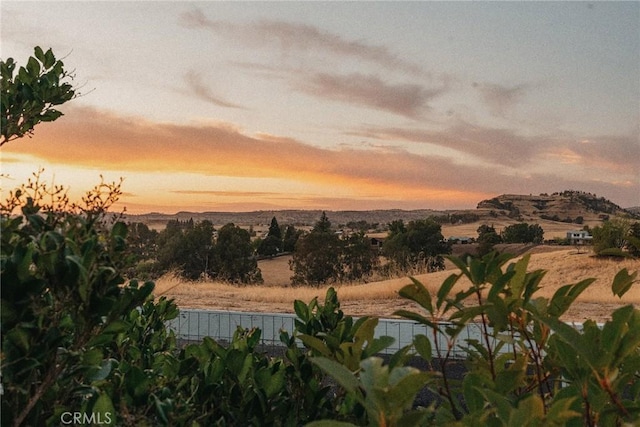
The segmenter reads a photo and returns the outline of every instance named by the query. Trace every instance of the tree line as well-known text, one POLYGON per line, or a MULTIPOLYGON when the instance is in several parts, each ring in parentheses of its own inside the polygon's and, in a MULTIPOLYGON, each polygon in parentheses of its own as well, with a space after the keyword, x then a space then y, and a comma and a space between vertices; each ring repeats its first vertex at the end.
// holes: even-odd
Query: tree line
MULTIPOLYGON (((388 224, 389 231, 381 246, 374 245, 363 229, 346 234, 334 229, 325 212, 309 232, 288 225, 282 229, 274 216, 265 236, 253 240, 250 232, 232 223, 227 224, 217 231, 208 219, 200 222, 171 220, 160 233, 141 223, 131 223, 128 237, 129 251, 135 266, 129 270, 131 277, 154 278, 171 271, 188 280, 209 279, 241 284, 254 284, 263 282, 257 261, 261 258, 290 254, 291 285, 318 285, 369 280, 376 274, 385 277, 407 274, 420 274, 444 269, 444 256, 452 253, 452 245, 443 238, 440 222, 432 218, 410 221, 397 220, 388 224)), ((598 256, 638 256, 639 224, 621 220, 611 220, 588 231, 593 234, 593 249, 598 256)), ((517 223, 506 227, 499 232, 493 226, 484 224, 477 228, 476 251, 471 256, 482 256, 494 250, 499 243, 542 244, 544 240, 544 230, 539 224, 517 223)))
POLYGON ((128 238, 128 247, 134 267, 129 272, 132 277, 155 278, 172 270, 187 280, 214 279, 241 284, 262 283, 262 278, 256 261, 261 257, 271 257, 287 253, 291 254, 290 267, 292 272, 291 281, 292 285, 317 285, 342 282, 365 281, 377 272, 423 272, 444 269, 444 255, 451 253, 451 246, 445 240, 441 232, 441 225, 430 219, 413 221, 406 224, 400 220, 390 224, 390 233, 381 248, 372 244, 371 239, 361 230, 344 235, 333 228, 325 212, 308 233, 289 224, 282 230, 275 217, 271 221, 268 232, 264 237, 252 240, 250 232, 232 223, 227 224, 217 231, 208 219, 200 222, 171 220, 160 233, 141 223, 131 223, 128 238), (386 259, 386 263, 382 266, 382 259, 386 259))

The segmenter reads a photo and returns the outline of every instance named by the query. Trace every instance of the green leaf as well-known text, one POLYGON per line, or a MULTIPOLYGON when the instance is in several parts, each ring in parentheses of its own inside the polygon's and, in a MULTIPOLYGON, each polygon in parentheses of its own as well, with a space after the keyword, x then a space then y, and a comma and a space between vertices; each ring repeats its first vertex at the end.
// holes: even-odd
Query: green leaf
POLYGON ((407 319, 412 320, 430 327, 438 330, 438 325, 425 317, 419 314, 406 310, 396 310, 393 314, 407 319))
POLYGON ((550 302, 547 314, 558 317, 565 313, 574 301, 589 285, 595 281, 594 277, 589 279, 586 279, 573 285, 564 285, 555 292, 550 302))
POLYGON ((618 272, 614 278, 612 286, 612 290, 615 296, 621 297, 630 289, 636 278, 638 273, 637 271, 632 274, 629 274, 628 270, 625 268, 618 272))
POLYGON ((18 326, 14 328, 5 333, 5 338, 10 341, 24 352, 28 352, 30 348, 29 335, 25 329, 18 326))
POLYGON ((107 360, 103 360, 100 369, 94 371, 87 376, 87 380, 91 381, 91 382, 95 381, 99 381, 103 380, 107 378, 111 372, 114 366, 117 366, 117 361, 114 359, 109 359, 107 360))
POLYGON ((127 331, 131 326, 127 321, 121 320, 117 320, 115 321, 114 321, 109 324, 104 328, 103 333, 108 334, 114 334, 127 331))
POLYGON ((55 61, 55 57, 53 53, 52 49, 48 49, 44 55, 44 59, 43 63, 45 68, 49 69, 54 65, 55 61))
POLYGON ((574 418, 582 417, 580 413, 571 409, 572 404, 578 397, 571 397, 567 398, 560 398, 562 399, 555 398, 551 406, 548 410, 545 418, 550 421, 554 425, 562 426, 567 425, 568 421, 574 418))
POLYGON ((284 369, 281 369, 272 374, 268 368, 264 368, 256 373, 255 377, 258 384, 264 391, 267 398, 271 398, 284 389, 285 385, 285 373, 284 369))
MULTIPOLYGON (((361 386, 364 389, 365 393, 370 393, 377 388, 382 388, 389 385, 389 367, 383 365, 383 359, 379 357, 371 357, 360 361, 360 368, 361 368, 359 378, 361 386)), ((398 371, 399 374, 402 371, 398 371)))
POLYGON ((483 395, 480 391, 484 388, 484 382, 478 374, 474 373, 469 373, 463 378, 462 389, 465 403, 471 413, 484 409, 485 404, 485 399, 483 395))
POLYGON ((349 370, 341 364, 332 360, 322 357, 314 357, 309 360, 333 378, 348 392, 355 392, 358 388, 358 381, 355 375, 349 370))
POLYGON ((436 307, 440 309, 444 301, 445 301, 454 285, 455 285, 460 278, 462 274, 451 274, 442 284, 438 290, 437 294, 436 307))
POLYGON ((379 338, 374 340, 368 344, 364 351, 362 355, 364 358, 372 356, 379 353, 390 346, 395 342, 394 338, 390 336, 382 336, 379 338))
POLYGON ((166 406, 157 396, 153 395, 154 405, 157 413, 164 424, 168 424, 169 421, 166 412, 166 406))
POLYGON ((445 258, 452 262, 464 275, 470 278, 471 275, 468 269, 467 263, 465 261, 458 257, 454 256, 446 256, 445 258))
POLYGON ((129 393, 134 397, 137 398, 145 396, 149 391, 149 389, 151 382, 145 373, 139 368, 135 366, 131 366, 131 368, 126 372, 125 377, 125 384, 129 393))
POLYGON ((534 421, 543 419, 544 415, 544 404, 539 395, 531 395, 519 402, 516 410, 512 410, 509 418, 508 425, 513 426, 518 426, 539 425, 539 423, 534 421))
POLYGON ((360 345, 366 341, 371 342, 373 339, 375 328, 378 323, 378 319, 371 317, 364 317, 359 319, 354 326, 355 331, 354 336, 354 342, 359 343, 360 345))
POLYGON ((413 301, 417 303, 426 310, 430 313, 433 313, 432 301, 431 296, 429 292, 420 281, 412 277, 410 277, 413 283, 412 285, 407 285, 400 289, 399 294, 402 297, 413 301))
MULTIPOLYGON (((553 330, 557 337, 569 346, 573 351, 566 357, 575 358, 576 354, 582 357, 587 364, 593 369, 595 369, 594 356, 592 349, 593 343, 584 340, 582 335, 572 326, 560 320, 556 317, 545 316, 541 316, 534 314, 534 317, 546 324, 553 330)), ((597 329, 597 324, 593 326, 597 329)))
POLYGON ((116 414, 114 406, 111 399, 108 394, 103 392, 99 396, 95 402, 92 408, 92 413, 100 414, 100 420, 99 425, 115 425, 116 419, 116 414))
POLYGON ((86 366, 96 366, 100 365, 103 359, 103 354, 101 350, 97 348, 93 348, 83 353, 82 358, 82 364, 86 366))
POLYGON ((303 301, 299 300, 295 300, 294 303, 294 309, 296 314, 303 322, 307 322, 309 318, 308 308, 307 306, 303 301))
POLYGON ((496 391, 500 392, 506 395, 511 392, 522 386, 525 382, 527 366, 527 359, 524 357, 518 357, 515 362, 511 364, 505 369, 498 372, 495 379, 496 391))
POLYGON ((308 348, 314 350, 324 356, 330 356, 331 352, 330 350, 323 341, 311 335, 302 334, 297 336, 305 345, 308 348))
POLYGON ((631 304, 620 308, 612 313, 612 320, 606 323, 603 329, 603 347, 615 353, 614 364, 621 363, 623 359, 636 352, 640 347, 640 310, 635 309, 631 304), (611 334, 608 330, 609 324, 614 324, 617 326, 612 330, 616 337, 611 338, 607 335, 611 334), (617 343, 614 348, 612 342, 617 343))
POLYGON ((510 288, 514 298, 521 298, 524 288, 525 280, 527 273, 527 269, 530 259, 530 254, 526 254, 523 258, 516 262, 513 268, 514 274, 510 281, 510 288))
POLYGON ((469 270, 469 276, 468 276, 470 280, 475 286, 479 286, 483 284, 487 281, 487 265, 483 262, 476 259, 472 259, 471 264, 469 270))
POLYGON ((33 77, 37 77, 40 73, 40 65, 37 59, 33 57, 30 57, 27 63, 26 69, 33 77))
POLYGON ((43 51, 41 47, 40 46, 36 46, 34 49, 34 54, 35 56, 39 61, 44 63, 45 59, 45 56, 43 51))
POLYGON ((414 337, 414 346, 421 357, 427 361, 430 361, 432 358, 432 346, 429 338, 422 334, 419 334, 414 337))
POLYGON ((389 393, 389 398, 393 406, 397 406, 406 409, 410 409, 414 401, 417 394, 423 389, 431 376, 426 372, 422 372, 414 368, 408 367, 399 367, 392 370, 389 377, 389 382, 393 387, 389 393), (399 375, 396 372, 401 371, 399 375))
POLYGON ((18 259, 17 274, 19 281, 26 281, 30 276, 31 278, 30 267, 32 266, 33 252, 33 246, 29 245, 25 253, 21 254, 20 253, 21 259, 18 259))

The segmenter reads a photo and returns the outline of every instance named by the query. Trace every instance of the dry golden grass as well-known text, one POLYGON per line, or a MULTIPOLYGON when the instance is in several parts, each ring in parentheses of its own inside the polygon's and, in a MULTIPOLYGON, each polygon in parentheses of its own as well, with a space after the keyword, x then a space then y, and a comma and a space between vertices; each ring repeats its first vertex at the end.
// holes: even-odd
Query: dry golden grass
MULTIPOLYGON (((156 284, 156 295, 165 295, 175 299, 179 307, 239 311, 292 313, 294 300, 299 299, 307 302, 316 297, 322 300, 328 287, 287 287, 291 273, 288 269, 288 258, 282 257, 260 263, 266 285, 240 287, 222 283, 206 282, 188 283, 171 276, 162 277, 156 284)), ((562 249, 549 252, 531 254, 529 270, 539 269, 548 270, 538 295, 550 298, 560 286, 592 277, 597 279, 586 292, 581 295, 570 311, 565 316, 565 320, 582 321, 587 318, 604 322, 615 308, 625 304, 640 305, 640 282, 621 299, 611 294, 611 283, 616 273, 624 267, 632 271, 640 271, 640 260, 615 260, 594 258, 591 253, 579 253, 574 249, 562 249)), ((343 311, 347 314, 356 316, 371 315, 382 317, 391 317, 393 312, 402 308, 416 309, 414 304, 399 297, 398 290, 411 281, 407 277, 370 283, 336 286, 343 311)), ((442 282, 456 269, 416 276, 432 293, 436 292, 442 282)), ((467 286, 468 282, 461 278, 458 286, 467 286)))
MULTIPOLYGON (((584 224, 574 224, 551 221, 541 219, 518 221, 518 220, 501 217, 493 221, 483 221, 482 223, 488 223, 494 227, 499 232, 508 226, 521 222, 535 223, 540 225, 544 230, 544 239, 551 240, 555 238, 565 238, 567 231, 574 230, 580 230, 586 225, 593 227, 601 225, 602 221, 585 221, 584 224)), ((474 223, 454 225, 443 224, 442 231, 443 236, 447 238, 451 236, 460 236, 477 237, 477 230, 481 222, 474 222, 474 223)))

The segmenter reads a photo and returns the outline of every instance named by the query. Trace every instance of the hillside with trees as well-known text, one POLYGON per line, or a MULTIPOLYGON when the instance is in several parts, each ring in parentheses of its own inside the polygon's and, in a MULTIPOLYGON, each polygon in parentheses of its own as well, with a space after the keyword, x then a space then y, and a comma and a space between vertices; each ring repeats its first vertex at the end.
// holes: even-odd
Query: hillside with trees
POLYGON ((544 220, 580 224, 586 221, 605 220, 614 217, 620 217, 639 218, 638 214, 622 208, 618 205, 607 199, 594 194, 580 191, 567 190, 550 194, 543 193, 537 196, 529 195, 502 195, 479 202, 477 206, 478 211, 495 217, 504 216, 520 220, 544 220))
MULTIPOLYGON (((550 194, 528 195, 503 194, 490 199, 480 201, 475 209, 457 210, 439 210, 425 209, 411 210, 391 209, 387 210, 337 211, 325 210, 335 227, 366 231, 388 231, 388 224, 398 220, 409 222, 428 218, 442 225, 473 224, 488 224, 501 220, 512 222, 551 222, 581 225, 586 224, 594 225, 609 219, 617 218, 640 219, 640 209, 633 208, 625 209, 604 197, 587 192, 569 190, 550 194)), ((217 225, 232 223, 242 226, 268 226, 275 217, 278 223, 311 228, 322 214, 322 210, 270 210, 246 212, 179 212, 174 214, 152 213, 137 215, 126 215, 129 222, 141 222, 152 228, 163 228, 169 220, 186 221, 190 220, 201 221, 205 220, 217 225)))

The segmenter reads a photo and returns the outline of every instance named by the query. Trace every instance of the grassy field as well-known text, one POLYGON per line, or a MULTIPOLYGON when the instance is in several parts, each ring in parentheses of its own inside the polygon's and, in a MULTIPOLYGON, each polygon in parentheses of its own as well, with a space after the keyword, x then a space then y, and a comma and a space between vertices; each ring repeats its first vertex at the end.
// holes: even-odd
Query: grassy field
MULTIPOLYGON (((288 257, 280 257, 270 260, 264 260, 259 263, 265 281, 264 285, 243 287, 211 282, 185 282, 172 276, 164 276, 156 282, 156 295, 165 295, 175 299, 179 307, 190 308, 227 310, 236 311, 292 313, 295 298, 307 302, 316 296, 323 298, 327 287, 292 287, 288 285, 291 272, 288 266, 288 257)), ((613 278, 620 269, 627 268, 631 271, 640 271, 640 260, 616 260, 595 258, 584 250, 580 253, 573 248, 554 247, 531 254, 530 270, 537 269, 547 270, 539 295, 549 297, 562 285, 593 277, 597 279, 565 316, 566 321, 582 321, 588 318, 604 322, 615 308, 627 304, 640 305, 640 283, 636 283, 623 299, 613 296, 610 287, 613 278)), ((382 317, 392 317, 392 313, 400 308, 415 309, 414 304, 399 297, 397 291, 410 280, 406 277, 361 284, 348 284, 336 286, 343 311, 347 314, 356 316, 371 315, 382 317)), ((416 276, 434 294, 445 278, 456 271, 452 269, 416 276)), ((460 286, 465 285, 461 279, 460 286)))
MULTIPOLYGON (((571 224, 540 219, 533 221, 523 221, 529 223, 535 223, 541 226, 544 230, 544 239, 548 240, 552 240, 556 238, 565 238, 567 231, 574 230, 580 230, 586 225, 593 227, 602 225, 602 221, 585 221, 584 224, 571 224)), ((480 225, 479 221, 474 223, 455 225, 442 225, 442 233, 445 238, 452 236, 459 236, 478 237, 477 229, 480 225)), ((507 219, 503 217, 489 223, 492 226, 499 232, 508 226, 521 222, 513 219, 507 219)))

